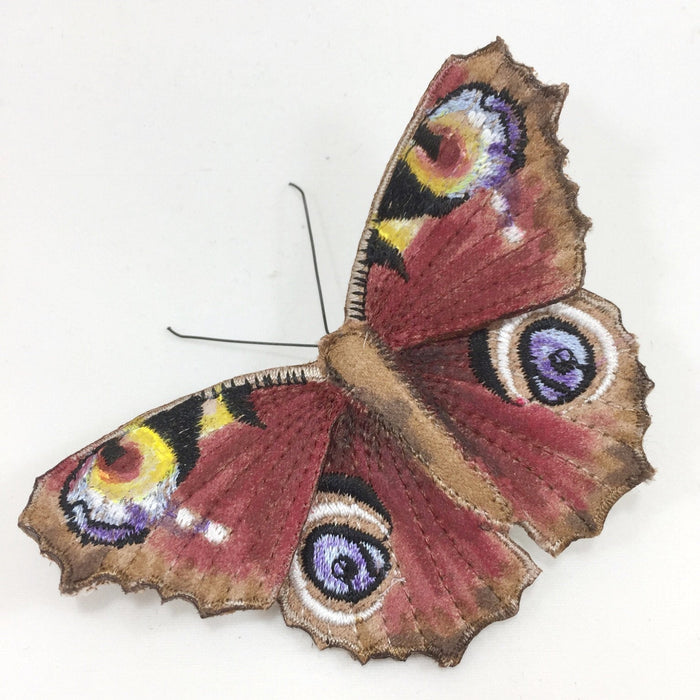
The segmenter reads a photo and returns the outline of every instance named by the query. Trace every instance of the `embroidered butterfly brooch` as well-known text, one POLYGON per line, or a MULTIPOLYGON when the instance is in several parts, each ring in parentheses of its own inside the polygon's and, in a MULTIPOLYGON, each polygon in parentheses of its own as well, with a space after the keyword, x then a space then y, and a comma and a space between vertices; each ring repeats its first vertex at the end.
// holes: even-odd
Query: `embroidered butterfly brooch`
POLYGON ((515 63, 500 39, 468 57, 451 56, 428 87, 389 164, 373 203, 353 267, 342 327, 319 341, 317 361, 237 377, 142 415, 70 457, 38 479, 19 524, 62 569, 61 590, 68 593, 110 580, 129 590, 153 586, 165 600, 180 596, 194 602, 202 616, 279 604, 287 624, 307 629, 319 647, 342 646, 359 659, 425 653, 444 665, 456 665, 473 635, 490 623, 516 614, 522 592, 539 574, 529 555, 509 538, 509 527, 519 523, 544 550, 556 555, 576 539, 598 535, 609 509, 623 494, 653 474, 640 445, 649 420, 643 403, 651 386, 615 305, 581 288, 584 269, 583 236, 590 224, 575 205, 577 188, 562 172, 566 151, 554 135, 567 86, 543 86, 528 67, 515 63))

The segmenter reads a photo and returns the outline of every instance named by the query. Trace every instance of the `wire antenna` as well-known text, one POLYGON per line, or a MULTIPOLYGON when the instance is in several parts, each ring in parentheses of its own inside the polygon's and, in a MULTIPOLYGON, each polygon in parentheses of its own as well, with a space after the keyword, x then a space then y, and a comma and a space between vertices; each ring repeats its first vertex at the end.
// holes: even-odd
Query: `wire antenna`
POLYGON ((301 195, 305 214, 313 261, 314 269, 322 315, 323 323, 326 334, 330 333, 327 320, 320 279, 312 230, 306 197, 302 188, 291 181, 289 185, 299 191, 301 195))
MULTIPOLYGON (((240 344, 271 346, 286 347, 308 347, 313 348, 317 347, 317 343, 297 343, 232 339, 186 334, 181 333, 168 326, 167 330, 177 337, 185 339, 193 339, 240 344)), ((289 185, 294 188, 301 194, 311 248, 314 269, 322 316, 323 323, 326 334, 330 333, 328 326, 318 267, 315 248, 307 202, 305 194, 302 188, 294 183, 290 182, 289 185)))
POLYGON ((310 347, 314 348, 318 345, 314 343, 290 343, 286 342, 256 341, 202 336, 187 334, 183 334, 176 331, 170 326, 168 326, 167 330, 174 335, 180 338, 189 339, 197 339, 220 342, 257 345, 296 347, 310 347))

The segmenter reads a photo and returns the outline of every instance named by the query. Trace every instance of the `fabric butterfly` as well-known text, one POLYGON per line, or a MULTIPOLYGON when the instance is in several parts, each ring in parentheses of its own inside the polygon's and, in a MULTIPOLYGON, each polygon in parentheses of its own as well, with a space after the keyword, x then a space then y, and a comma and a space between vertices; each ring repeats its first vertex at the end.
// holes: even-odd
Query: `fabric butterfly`
POLYGON ((541 547, 555 555, 577 538, 596 536, 616 499, 653 474, 640 445, 649 420, 643 403, 651 385, 636 356, 636 342, 622 327, 617 307, 583 289, 583 236, 590 224, 575 205, 577 188, 562 172, 566 151, 554 135, 567 86, 544 86, 526 66, 515 63, 501 39, 467 57, 451 56, 428 87, 389 164, 371 208, 352 271, 343 327, 321 339, 316 362, 240 376, 142 415, 70 457, 38 479, 19 524, 62 569, 61 590, 71 593, 109 579, 129 590, 153 586, 165 600, 180 596, 194 602, 202 616, 279 604, 287 624, 307 629, 319 647, 342 646, 359 659, 425 653, 444 665, 457 664, 472 636, 491 622, 512 616, 539 569, 508 536, 510 525, 521 524, 541 547))

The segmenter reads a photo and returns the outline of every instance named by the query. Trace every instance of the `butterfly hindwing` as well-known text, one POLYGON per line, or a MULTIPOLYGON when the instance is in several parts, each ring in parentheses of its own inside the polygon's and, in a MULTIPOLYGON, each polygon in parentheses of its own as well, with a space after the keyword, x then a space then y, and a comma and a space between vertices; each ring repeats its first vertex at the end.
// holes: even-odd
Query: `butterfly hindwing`
POLYGON ((38 479, 30 501, 20 519, 20 525, 38 541, 43 552, 60 562, 63 570, 61 588, 69 593, 103 580, 115 580, 128 590, 152 585, 165 599, 180 595, 194 601, 203 615, 241 608, 270 606, 285 575, 311 500, 332 425, 344 401, 339 391, 320 379, 314 365, 236 378, 141 416, 69 458, 38 479))
POLYGON ((636 357, 636 341, 622 326, 618 311, 612 304, 584 290, 565 300, 498 322, 462 337, 412 348, 399 353, 399 362, 430 409, 448 425, 466 453, 481 464, 513 508, 513 520, 522 523, 538 543, 555 554, 574 540, 599 533, 609 509, 619 497, 652 474, 640 444, 649 419, 643 402, 651 384, 636 357))
POLYGON ((307 629, 319 646, 342 646, 364 661, 377 655, 404 658, 415 651, 431 655, 444 665, 457 664, 471 638, 488 623, 514 615, 523 589, 533 581, 538 571, 527 555, 505 537, 503 530, 474 509, 458 506, 432 481, 425 468, 400 439, 390 433, 380 420, 355 403, 342 416, 334 428, 318 489, 279 600, 287 623, 307 629))
POLYGON ((431 83, 390 162, 372 207, 354 266, 346 304, 346 318, 366 320, 383 341, 395 349, 477 328, 496 318, 546 303, 576 290, 583 274, 583 235, 589 224, 575 205, 576 186, 563 175, 561 166, 566 152, 554 135, 567 86, 546 86, 537 81, 532 70, 514 62, 500 39, 469 57, 452 56, 431 83))

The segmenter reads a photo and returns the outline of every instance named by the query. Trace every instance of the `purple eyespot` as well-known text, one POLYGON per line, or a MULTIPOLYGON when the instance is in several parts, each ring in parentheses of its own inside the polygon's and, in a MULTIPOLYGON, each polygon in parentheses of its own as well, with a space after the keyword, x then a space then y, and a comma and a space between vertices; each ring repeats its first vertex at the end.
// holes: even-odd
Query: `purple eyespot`
POLYGON ((333 525, 322 525, 311 532, 307 538, 302 551, 302 559, 306 573, 320 591, 328 597, 352 603, 356 603, 370 594, 381 584, 391 566, 389 554, 383 544, 375 538, 359 530, 347 526, 333 525))
POLYGON ((593 348, 585 336, 572 324, 554 317, 540 318, 528 326, 521 335, 519 343, 519 356, 529 388, 536 400, 549 405, 559 405, 569 402, 586 390, 596 374, 593 348))

